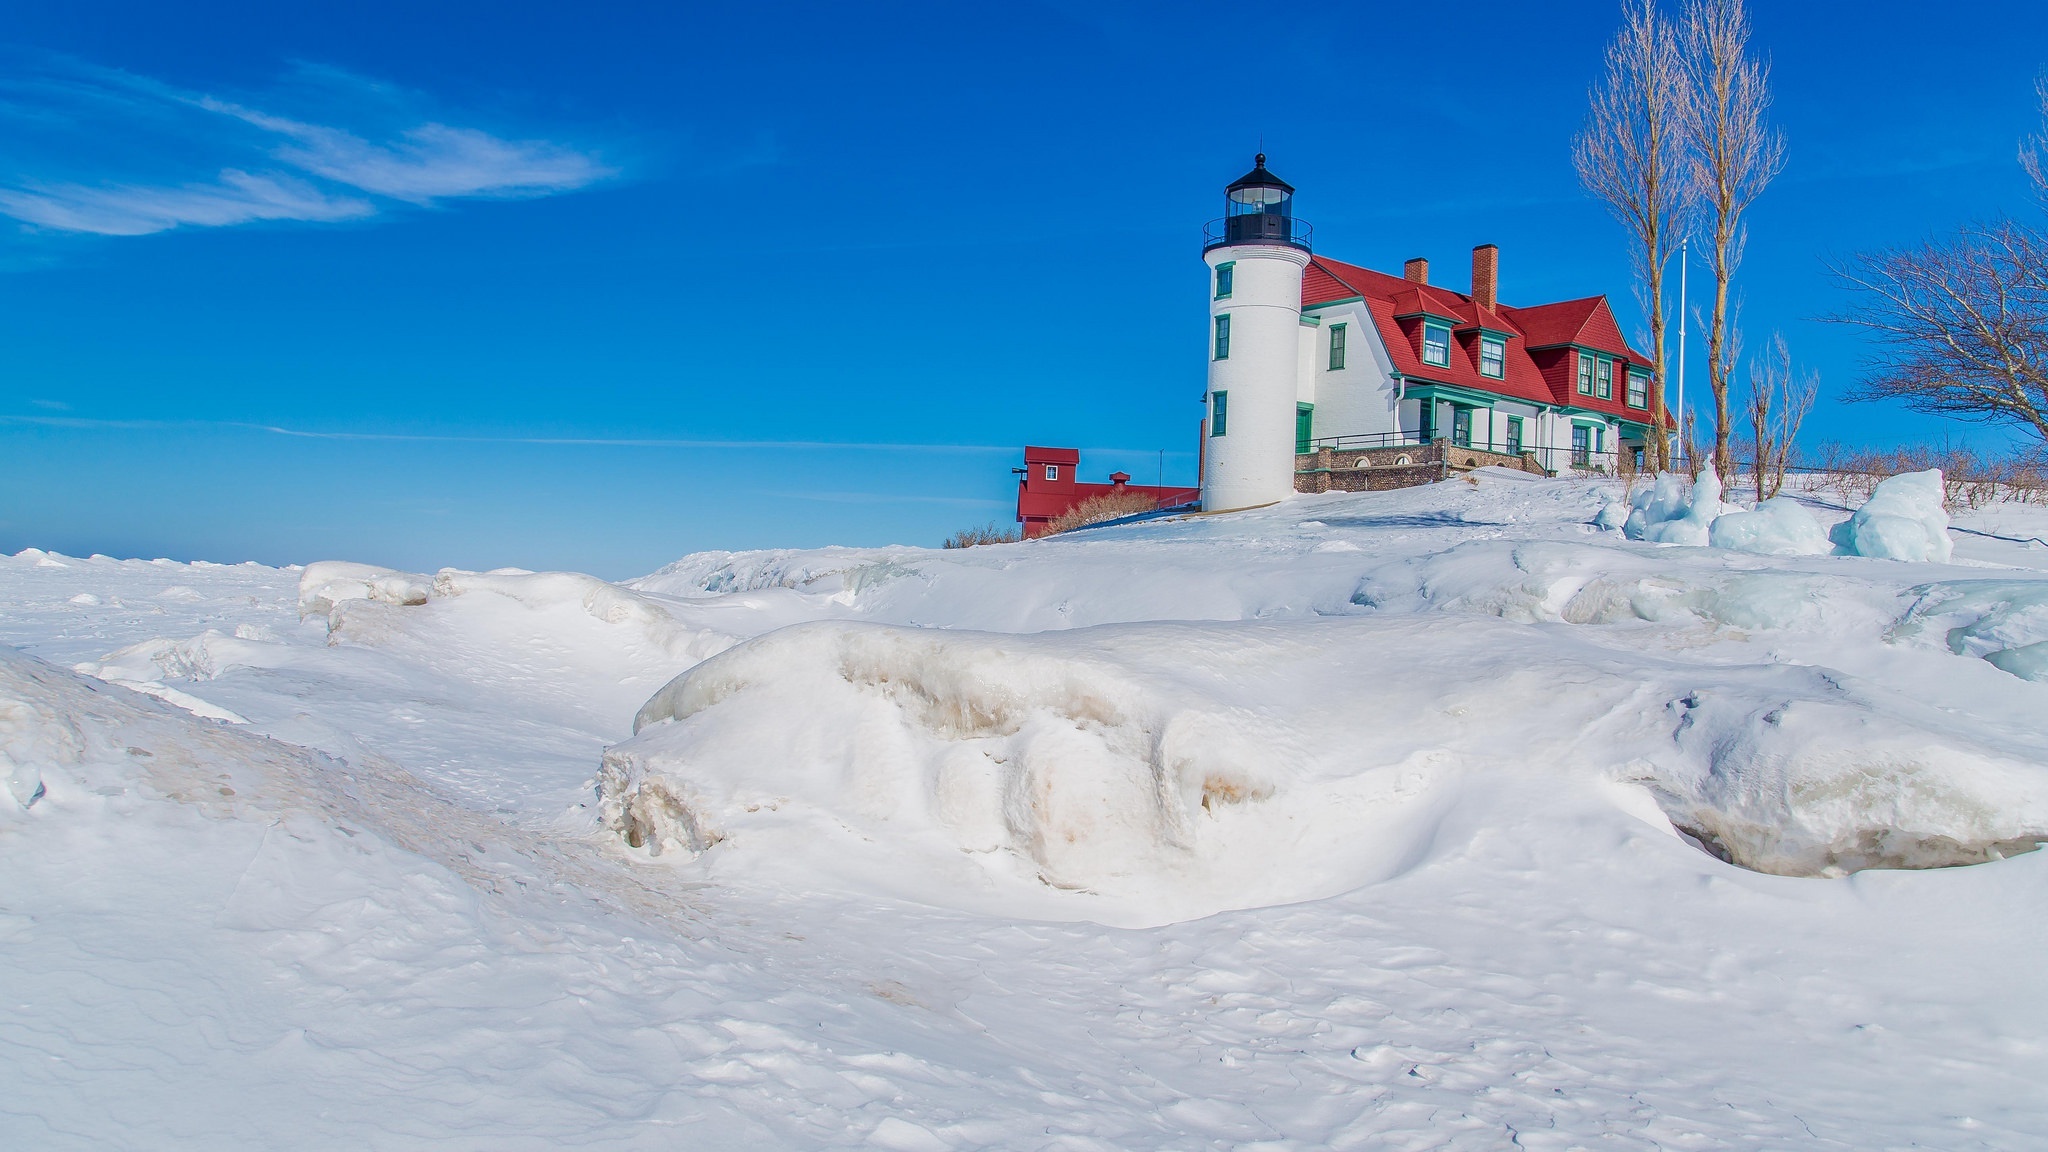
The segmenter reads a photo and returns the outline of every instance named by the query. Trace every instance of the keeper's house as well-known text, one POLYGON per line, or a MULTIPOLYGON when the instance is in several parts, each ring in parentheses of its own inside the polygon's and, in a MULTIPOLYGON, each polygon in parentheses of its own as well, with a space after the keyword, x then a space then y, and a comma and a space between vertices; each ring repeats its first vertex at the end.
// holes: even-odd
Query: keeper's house
POLYGON ((1504 464, 1547 473, 1614 470, 1624 457, 1638 460, 1651 429, 1651 361, 1626 343, 1604 295, 1514 307, 1499 299, 1499 249, 1489 244, 1474 248, 1469 293, 1430 284, 1428 261, 1411 258, 1397 277, 1312 253, 1308 225, 1292 217, 1293 188, 1268 171, 1262 154, 1252 171, 1226 189, 1226 215, 1206 229, 1204 253, 1210 276, 1209 374, 1203 435, 1202 506, 1214 512, 1274 502, 1290 491, 1364 490, 1423 482, 1469 467, 1504 464))

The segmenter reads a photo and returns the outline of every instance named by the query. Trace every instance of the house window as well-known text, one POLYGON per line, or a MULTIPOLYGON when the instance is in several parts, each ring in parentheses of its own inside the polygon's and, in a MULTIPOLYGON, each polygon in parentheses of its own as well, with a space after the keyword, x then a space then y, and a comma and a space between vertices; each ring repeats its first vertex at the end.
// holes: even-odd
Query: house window
POLYGON ((1230 352, 1230 315, 1224 314, 1215 317, 1214 349, 1214 359, 1219 360, 1228 359, 1230 352))
POLYGON ((1425 321, 1422 358, 1425 363, 1440 366, 1448 366, 1450 362, 1449 352, 1450 344, 1450 328, 1446 325, 1425 321))
POLYGON ((1044 478, 1048 481, 1057 481, 1059 478, 1059 466, 1050 464, 1044 466, 1044 478))
POLYGON ((1611 399, 1613 395, 1613 379, 1614 361, 1604 357, 1597 359, 1596 366, 1597 396, 1601 399, 1611 399))
POLYGON ((1573 424, 1571 436, 1571 462, 1574 466, 1587 467, 1591 465, 1592 443, 1592 429, 1585 425, 1573 424))
POLYGON ((1295 453, 1302 454, 1312 451, 1313 404, 1297 403, 1296 443, 1295 453))
POLYGON ((1648 374, 1631 369, 1628 374, 1627 405, 1633 408, 1646 408, 1649 382, 1648 374))
POLYGON ((1215 299, 1227 299, 1232 295, 1234 278, 1234 262, 1227 262, 1217 265, 1215 272, 1215 299))
POLYGON ((1506 418, 1505 440, 1508 454, 1513 455, 1521 455, 1523 448, 1523 421, 1521 417, 1510 416, 1506 418))
POLYGON ((1227 428, 1227 391, 1215 391, 1211 393, 1212 409, 1210 434, 1214 437, 1225 436, 1227 428))
POLYGON ((1504 341, 1498 338, 1482 335, 1480 343, 1480 370, 1482 375, 1497 379, 1504 377, 1504 341))
POLYGON ((1459 447, 1471 447, 1472 437, 1473 409, 1456 405, 1453 410, 1452 443, 1459 447))
POLYGON ((1578 355, 1578 373, 1577 390, 1579 394, 1591 396, 1594 391, 1594 357, 1587 353, 1581 351, 1578 355))
POLYGON ((1340 323, 1331 326, 1329 330, 1329 355, 1328 368, 1333 371, 1345 369, 1346 363, 1347 341, 1347 325, 1340 323))

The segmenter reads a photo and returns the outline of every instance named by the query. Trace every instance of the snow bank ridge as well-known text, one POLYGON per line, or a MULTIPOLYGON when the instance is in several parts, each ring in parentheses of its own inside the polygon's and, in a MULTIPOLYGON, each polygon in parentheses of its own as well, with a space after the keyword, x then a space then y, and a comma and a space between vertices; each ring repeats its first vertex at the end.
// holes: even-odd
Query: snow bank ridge
POLYGON ((482 573, 446 568, 432 577, 346 562, 325 561, 308 565, 300 579, 300 617, 327 616, 330 635, 340 635, 348 626, 353 605, 427 606, 433 598, 446 599, 487 592, 542 611, 574 604, 600 622, 634 628, 651 642, 679 658, 697 660, 730 646, 732 638, 681 624, 658 602, 637 592, 581 573, 501 569, 482 573))
POLYGON ((635 719, 636 738, 608 751, 599 788, 606 822, 634 847, 701 852, 751 823, 800 818, 799 810, 893 828, 892 837, 979 854, 1007 849, 1028 860, 1043 881, 1056 887, 1112 891, 1188 863, 1228 812, 1272 799, 1277 783, 1267 768, 1289 742, 1243 711, 1175 701, 1112 664, 1032 638, 863 624, 817 623, 788 627, 733 649, 679 676, 650 700, 635 719))

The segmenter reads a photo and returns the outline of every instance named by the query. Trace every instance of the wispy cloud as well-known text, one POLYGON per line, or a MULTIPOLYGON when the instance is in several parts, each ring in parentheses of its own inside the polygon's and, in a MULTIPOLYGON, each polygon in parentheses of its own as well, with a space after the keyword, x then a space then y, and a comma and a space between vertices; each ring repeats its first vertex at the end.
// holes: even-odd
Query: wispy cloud
POLYGON ((192 183, 176 186, 116 185, 96 187, 73 183, 0 189, 0 213, 39 227, 65 231, 125 236, 144 235, 185 225, 224 226, 262 220, 332 221, 370 216, 376 209, 366 199, 328 195, 303 180, 282 176, 253 175, 237 169, 225 169, 213 183, 192 183))
POLYGON ((454 199, 536 197, 577 190, 616 174, 592 149, 545 139, 506 136, 417 113, 418 100, 379 84, 326 69, 301 69, 341 108, 319 119, 281 114, 257 99, 233 99, 179 89, 154 80, 68 61, 45 62, 43 70, 0 82, 0 154, 14 153, 12 170, 0 169, 0 214, 44 230, 130 237, 182 227, 222 227, 258 221, 326 222, 367 219, 398 205, 423 206, 454 199), (214 166, 166 180, 160 170, 210 156, 221 158, 214 166), (335 92, 354 99, 358 119, 383 121, 383 131, 348 123, 349 99, 333 100, 335 92), (75 142, 87 139, 95 146, 81 158, 75 142))

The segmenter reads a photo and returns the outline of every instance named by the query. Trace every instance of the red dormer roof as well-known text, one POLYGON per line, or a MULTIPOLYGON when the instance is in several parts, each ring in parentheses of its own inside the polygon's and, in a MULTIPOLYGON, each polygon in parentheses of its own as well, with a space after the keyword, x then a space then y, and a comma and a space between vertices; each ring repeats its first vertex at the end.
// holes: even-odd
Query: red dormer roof
POLYGON ((1483 308, 1469 296, 1317 255, 1304 272, 1302 299, 1303 309, 1360 299, 1374 321, 1398 373, 1414 382, 1446 384, 1530 401, 1602 409, 1632 419, 1646 419, 1644 410, 1627 408, 1619 371, 1614 398, 1608 402, 1572 394, 1569 374, 1554 369, 1572 344, 1606 353, 1625 363, 1647 370, 1650 360, 1627 346, 1604 296, 1526 307, 1483 308), (1450 365, 1427 364, 1421 361, 1424 317, 1450 321, 1453 332, 1450 365), (1488 377, 1479 371, 1480 330, 1505 336, 1504 377, 1488 377), (1552 370, 1547 375, 1532 352, 1557 349, 1542 358, 1552 370))

